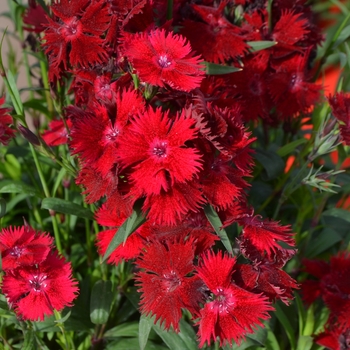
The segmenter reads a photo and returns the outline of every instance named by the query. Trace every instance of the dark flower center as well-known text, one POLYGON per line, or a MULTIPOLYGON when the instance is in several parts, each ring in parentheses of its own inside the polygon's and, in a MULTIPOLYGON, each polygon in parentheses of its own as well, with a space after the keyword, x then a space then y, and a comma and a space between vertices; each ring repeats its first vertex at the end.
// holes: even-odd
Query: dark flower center
POLYGON ((33 275, 29 282, 33 290, 37 292, 41 292, 43 290, 47 287, 47 283, 45 283, 46 278, 47 280, 47 275, 43 274, 38 274, 40 275, 33 275))
POLYGON ((153 148, 152 153, 158 157, 160 158, 164 158, 167 157, 167 142, 158 142, 153 148))
POLYGON ((163 68, 168 68, 171 64, 171 59, 170 61, 167 55, 162 55, 160 56, 159 56, 158 60, 158 64, 163 68))

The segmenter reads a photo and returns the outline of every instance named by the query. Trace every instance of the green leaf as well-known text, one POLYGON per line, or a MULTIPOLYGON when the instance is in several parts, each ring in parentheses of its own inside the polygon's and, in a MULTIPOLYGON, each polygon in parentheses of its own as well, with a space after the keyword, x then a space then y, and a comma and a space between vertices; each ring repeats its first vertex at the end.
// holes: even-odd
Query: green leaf
POLYGON ((267 325, 267 336, 265 346, 266 344, 266 349, 271 350, 281 350, 279 344, 279 343, 273 331, 267 325))
POLYGON ((204 62, 206 74, 211 75, 220 75, 227 74, 235 72, 242 71, 242 68, 238 68, 233 66, 228 66, 217 64, 212 63, 208 62, 204 62))
POLYGON ((55 321, 53 322, 62 324, 67 321, 71 314, 71 310, 69 310, 65 316, 60 318, 60 319, 55 320, 55 321))
POLYGON ((283 157, 293 152, 299 146, 303 144, 307 143, 308 140, 306 138, 302 138, 291 142, 285 145, 278 150, 277 153, 280 157, 283 157))
POLYGON ((36 99, 32 99, 23 103, 23 107, 26 109, 28 109, 30 108, 38 111, 46 115, 49 115, 48 109, 46 105, 45 106, 46 102, 45 100, 36 99))
POLYGON ((334 44, 333 45, 333 49, 334 49, 342 43, 346 41, 350 36, 350 25, 349 25, 344 28, 343 28, 334 44))
POLYGON ((139 322, 135 321, 136 322, 131 322, 123 323, 117 326, 110 329, 104 333, 104 337, 107 338, 131 337, 138 337, 139 335, 139 322))
POLYGON ((63 199, 55 198, 46 198, 42 201, 41 208, 44 209, 53 210, 57 212, 75 216, 83 218, 92 220, 93 218, 93 214, 90 210, 83 207, 77 204, 63 199))
POLYGON ((231 244, 226 232, 224 228, 222 228, 222 223, 218 215, 214 209, 210 204, 209 204, 204 207, 204 209, 205 215, 219 237, 220 237, 221 241, 227 250, 230 254, 233 254, 233 252, 231 244))
POLYGON ((25 123, 24 118, 24 111, 22 103, 15 79, 11 71, 9 69, 6 74, 5 82, 6 81, 7 81, 11 99, 17 114, 17 116, 21 121, 25 123))
POLYGON ((314 334, 315 319, 314 316, 315 312, 313 304, 307 309, 305 320, 305 326, 304 326, 302 335, 307 336, 314 334))
POLYGON ((313 344, 313 337, 309 336, 300 336, 298 340, 297 347, 297 349, 308 350, 310 350, 313 344))
POLYGON ((275 152, 261 149, 256 149, 255 152, 254 156, 258 162, 262 165, 265 171, 267 176, 267 180, 271 180, 276 178, 281 174, 283 173, 285 166, 285 164, 281 157, 277 154, 275 152))
POLYGON ((139 325, 139 332, 138 336, 139 342, 139 346, 140 350, 144 350, 147 344, 149 335, 153 325, 154 321, 150 316, 146 316, 142 314, 140 318, 139 325))
POLYGON ((30 350, 35 349, 35 344, 34 346, 35 340, 35 335, 33 330, 31 329, 29 330, 27 330, 24 337, 24 341, 21 348, 23 350, 30 350))
POLYGON ((169 348, 172 350, 176 350, 180 349, 182 350, 186 350, 188 349, 185 342, 182 340, 180 336, 171 329, 167 330, 163 329, 164 328, 160 326, 160 321, 158 321, 157 324, 153 324, 152 326, 155 331, 169 348))
POLYGON ((113 298, 112 285, 112 281, 103 281, 101 280, 96 282, 92 290, 90 301, 90 318, 92 323, 97 324, 104 324, 107 322, 109 315, 113 298))
POLYGON ((4 199, 0 197, 0 218, 4 217, 6 214, 6 203, 5 199, 4 199))
POLYGON ((278 43, 274 41, 249 41, 245 43, 251 47, 250 51, 253 52, 254 52, 269 48, 276 45, 278 43))
POLYGON ((198 349, 197 336, 195 332, 193 327, 187 322, 183 319, 181 319, 180 322, 180 330, 179 335, 180 337, 186 345, 188 350, 196 350, 198 349))
POLYGON ((258 326, 255 332, 251 334, 247 334, 247 338, 248 338, 255 341, 257 344, 261 345, 265 345, 266 340, 267 336, 267 331, 265 327, 262 327, 258 326))
POLYGON ((346 53, 347 58, 347 62, 349 69, 350 67, 350 48, 347 42, 345 42, 344 45, 346 53))
POLYGON ((62 183, 62 181, 67 172, 65 168, 61 168, 56 178, 53 188, 52 194, 54 197, 58 188, 62 183))
POLYGON ((332 228, 326 227, 325 229, 318 233, 314 233, 312 238, 308 244, 306 248, 305 256, 309 257, 307 258, 312 258, 317 256, 325 251, 326 251, 334 245, 339 242, 344 238, 340 235, 334 230, 332 228))
POLYGON ((105 262, 113 252, 121 243, 125 243, 126 239, 139 227, 145 222, 145 217, 142 212, 140 205, 136 205, 130 217, 123 222, 122 226, 120 226, 118 230, 115 234, 107 248, 106 252, 103 257, 102 262, 105 262))
MULTIPOLYGON (((138 339, 136 338, 122 338, 109 343, 105 348, 105 350, 134 350, 139 349, 138 339)), ((167 348, 163 346, 150 341, 147 344, 146 348, 143 350, 168 350, 167 348)), ((180 348, 176 350, 184 350, 180 348)))
POLYGON ((324 212, 323 212, 322 216, 328 216, 332 217, 339 218, 350 223, 350 211, 338 208, 332 208, 330 209, 329 209, 324 212))
POLYGON ((296 348, 296 341, 295 337, 294 330, 287 316, 284 312, 280 304, 276 302, 275 306, 276 310, 275 314, 282 325, 285 331, 290 342, 291 348, 293 350, 297 349, 296 348))
POLYGON ((3 180, 1 181, 0 182, 0 193, 22 193, 26 194, 30 196, 36 196, 41 197, 41 193, 39 192, 34 188, 20 181, 8 180, 3 180))

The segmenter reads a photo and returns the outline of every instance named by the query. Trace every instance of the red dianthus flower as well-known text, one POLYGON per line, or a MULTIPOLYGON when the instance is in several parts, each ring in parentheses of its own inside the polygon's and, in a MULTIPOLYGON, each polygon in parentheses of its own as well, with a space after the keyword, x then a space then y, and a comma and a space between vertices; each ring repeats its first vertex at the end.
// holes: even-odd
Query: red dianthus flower
POLYGON ((182 316, 181 309, 186 308, 195 315, 198 314, 198 307, 199 303, 202 299, 201 287, 202 283, 197 276, 188 276, 193 272, 194 268, 193 262, 195 247, 194 241, 190 237, 187 241, 175 242, 168 241, 164 244, 157 241, 151 243, 145 250, 143 254, 137 261, 137 266, 145 270, 138 273, 137 279, 142 293, 141 300, 141 311, 146 314, 152 313, 156 315, 155 322, 160 319, 165 325, 165 329, 169 329, 171 325, 177 332, 179 329, 179 323, 182 316))
POLYGON ((25 320, 30 320, 35 321, 39 319, 44 321, 44 315, 48 316, 52 314, 54 309, 60 311, 66 306, 70 306, 72 301, 76 298, 77 289, 76 282, 71 279, 71 265, 55 254, 50 254, 46 259, 38 265, 30 266, 11 270, 3 277, 2 290, 8 300, 9 304, 13 306, 17 314, 25 320))
POLYGON ((27 266, 41 263, 48 256, 53 239, 45 233, 36 232, 35 230, 27 226, 20 227, 10 227, 2 230, 0 236, 0 249, 2 261, 2 269, 5 270, 13 269, 22 266, 27 266))
POLYGON ((165 30, 156 29, 148 34, 139 34, 132 37, 127 37, 124 44, 125 50, 125 54, 131 62, 134 68, 137 72, 141 80, 150 84, 162 87, 166 85, 170 86, 175 89, 186 91, 190 91, 197 87, 199 87, 205 73, 200 64, 202 62, 198 56, 193 56, 190 45, 184 37, 171 33, 166 34, 165 30))
POLYGON ((201 317, 199 321, 199 329, 198 333, 200 340, 200 348, 204 345, 206 341, 210 343, 211 339, 215 341, 219 337, 221 346, 227 343, 232 344, 233 339, 237 344, 244 338, 245 334, 254 332, 254 325, 261 325, 260 319, 265 319, 269 318, 268 311, 273 310, 266 298, 260 295, 251 293, 243 289, 232 283, 232 275, 236 261, 237 260, 226 255, 210 253, 203 256, 202 263, 197 268, 198 276, 200 277, 211 292, 211 301, 207 302, 200 311, 201 317))
POLYGON ((184 111, 172 121, 168 116, 168 113, 162 113, 161 109, 154 110, 150 108, 145 112, 132 120, 130 126, 125 128, 123 133, 118 140, 119 144, 117 151, 119 159, 125 167, 133 166, 133 170, 130 177, 138 191, 146 195, 159 194, 163 191, 167 191, 174 186, 175 183, 185 183, 193 179, 199 171, 202 166, 200 162, 201 157, 196 149, 191 147, 187 147, 185 143, 190 140, 195 138, 196 130, 194 127, 195 120, 186 116, 186 111, 184 111))

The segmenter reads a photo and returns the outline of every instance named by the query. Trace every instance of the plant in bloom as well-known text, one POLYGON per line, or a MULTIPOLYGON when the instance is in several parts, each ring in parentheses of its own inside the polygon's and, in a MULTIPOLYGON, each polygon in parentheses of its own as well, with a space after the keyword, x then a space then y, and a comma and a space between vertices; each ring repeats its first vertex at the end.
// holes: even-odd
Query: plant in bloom
POLYGON ((16 19, 16 30, 25 50, 23 60, 9 57, 9 70, 0 58, 0 71, 11 107, 0 108, 0 216, 1 220, 0 249, 3 270, 0 301, 2 336, 5 346, 41 348, 162 348, 166 345, 175 349, 229 347, 259 349, 270 346, 272 350, 326 347, 339 350, 349 347, 348 224, 348 169, 342 165, 349 155, 349 80, 346 73, 338 82, 337 93, 329 92, 324 106, 324 85, 319 78, 327 73, 326 66, 335 61, 347 72, 344 57, 349 56, 346 4, 336 2, 341 10, 334 13, 336 28, 326 35, 322 19, 332 17, 331 0, 317 4, 308 1, 196 0, 161 1, 157 0, 28 0, 28 4, 13 2, 8 16, 16 19), (18 68, 16 62, 27 62, 29 53, 36 63, 25 67, 29 88, 19 91, 15 85, 18 68), (7 323, 15 312, 23 333, 7 323), (9 226, 25 217, 31 225, 9 226))

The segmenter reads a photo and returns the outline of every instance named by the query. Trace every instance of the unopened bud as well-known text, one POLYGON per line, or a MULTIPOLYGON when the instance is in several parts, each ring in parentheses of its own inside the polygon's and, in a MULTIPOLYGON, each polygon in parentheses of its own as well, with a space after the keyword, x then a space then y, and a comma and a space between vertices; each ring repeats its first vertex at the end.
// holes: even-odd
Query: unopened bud
POLYGON ((20 132, 25 139, 32 144, 38 146, 40 146, 40 142, 38 137, 31 131, 26 127, 20 124, 18 126, 19 133, 20 132))

